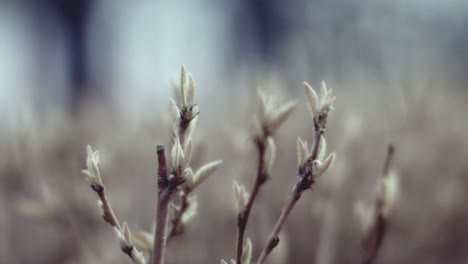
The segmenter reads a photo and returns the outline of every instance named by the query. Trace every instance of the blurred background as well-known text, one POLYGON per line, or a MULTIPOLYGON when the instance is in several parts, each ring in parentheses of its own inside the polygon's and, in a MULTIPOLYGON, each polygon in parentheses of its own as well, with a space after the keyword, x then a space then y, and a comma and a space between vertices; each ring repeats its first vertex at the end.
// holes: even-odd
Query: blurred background
POLYGON ((157 144, 169 144, 170 121, 167 105, 177 87, 181 63, 193 74, 197 87, 197 100, 201 113, 195 137, 197 144, 195 167, 213 159, 224 159, 223 167, 198 191, 200 202, 199 215, 185 234, 169 244, 168 263, 215 263, 233 257, 236 234, 231 183, 233 178, 251 187, 255 173, 255 149, 249 138, 251 119, 255 112, 257 87, 279 96, 281 100, 298 99, 298 109, 276 136, 279 153, 272 181, 263 188, 247 231, 254 243, 254 256, 258 255, 295 181, 295 142, 298 135, 312 141, 312 123, 306 108, 301 82, 306 81, 316 88, 323 79, 337 94, 336 110, 331 117, 327 137, 331 149, 337 152, 338 158, 333 170, 302 199, 286 225, 281 245, 270 263, 360 263, 360 226, 352 213, 357 201, 373 202, 388 143, 396 146, 394 168, 400 176, 400 193, 377 263, 466 263, 468 259, 468 209, 466 205, 468 181, 468 125, 466 118, 468 47, 468 2, 463 0, 288 0, 194 0, 190 1, 32 0, 0 0, 0 223, 0 263, 131 263, 120 251, 112 230, 100 219, 95 197, 80 172, 84 165, 86 143, 102 151, 104 177, 116 214, 136 230, 151 230, 156 199, 156 176, 155 148, 157 144))

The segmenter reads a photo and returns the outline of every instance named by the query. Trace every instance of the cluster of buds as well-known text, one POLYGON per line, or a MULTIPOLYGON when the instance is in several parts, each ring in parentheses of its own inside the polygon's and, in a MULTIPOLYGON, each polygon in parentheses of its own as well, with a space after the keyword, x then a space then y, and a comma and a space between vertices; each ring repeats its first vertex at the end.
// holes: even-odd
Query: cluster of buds
POLYGON ((332 89, 328 89, 325 82, 322 80, 320 88, 320 98, 311 86, 304 81, 304 89, 306 94, 308 107, 312 115, 314 123, 315 129, 323 133, 326 127, 326 123, 328 115, 330 111, 334 110, 333 105, 336 99, 336 97, 332 95, 332 89))
POLYGON ((325 132, 328 115, 334 109, 333 105, 336 99, 336 97, 332 95, 332 90, 327 88, 326 84, 322 80, 321 87, 320 98, 311 86, 304 82, 304 86, 308 107, 311 113, 314 124, 315 136, 315 141, 310 150, 306 141, 298 137, 297 144, 298 166, 298 173, 303 180, 304 188, 308 188, 322 175, 330 168, 334 161, 335 157, 335 153, 331 153, 326 157, 326 141, 323 134, 325 132))
POLYGON ((221 161, 213 161, 203 166, 194 173, 190 165, 193 150, 192 145, 192 136, 196 126, 197 115, 199 114, 198 107, 194 104, 195 96, 195 85, 193 80, 191 74, 186 72, 185 68, 182 65, 181 74, 181 95, 182 103, 179 107, 172 99, 171 102, 173 115, 174 131, 174 135, 173 144, 171 152, 171 171, 169 181, 173 176, 179 183, 184 183, 183 189, 188 193, 202 183, 206 178, 212 174, 221 163, 221 161))
POLYGON ((220 165, 223 161, 219 160, 210 162, 202 166, 194 172, 190 165, 193 149, 192 136, 196 126, 197 117, 199 113, 198 106, 194 103, 195 97, 195 84, 190 73, 187 73, 182 65, 181 74, 181 81, 180 85, 181 105, 177 105, 172 99, 171 102, 174 128, 174 135, 173 144, 171 152, 171 170, 168 181, 169 186, 177 186, 181 185, 181 190, 179 193, 181 204, 177 205, 171 203, 171 210, 173 229, 172 234, 179 233, 189 223, 196 213, 197 205, 195 196, 189 196, 191 192, 209 177, 220 165))
POLYGON ((98 165, 100 160, 100 155, 98 151, 93 151, 91 147, 88 144, 87 148, 86 169, 82 170, 82 172, 86 177, 86 179, 89 183, 92 189, 98 193, 103 191, 104 187, 102 179, 100 173, 98 165))
POLYGON ((258 141, 262 141, 266 140, 270 135, 271 137, 290 115, 293 112, 297 105, 296 101, 290 101, 281 105, 279 105, 276 98, 272 96, 265 96, 259 89, 258 94, 258 100, 259 106, 257 116, 253 120, 253 125, 255 132, 255 139, 258 141))
POLYGON ((186 72, 185 68, 183 65, 181 69, 180 85, 181 105, 177 105, 173 100, 171 101, 173 108, 173 114, 176 114, 177 118, 180 122, 188 124, 199 114, 198 106, 194 103, 195 99, 195 84, 191 74, 186 72))
MULTIPOLYGON (((170 237, 181 232, 194 217, 198 206, 196 196, 190 196, 191 192, 210 176, 220 165, 222 161, 213 161, 202 166, 194 172, 190 166, 192 154, 192 137, 199 111, 197 106, 194 102, 195 98, 195 85, 192 77, 182 66, 181 75, 181 94, 182 102, 179 106, 172 100, 173 125, 174 131, 173 143, 171 151, 170 171, 167 165, 164 146, 157 146, 158 164, 158 209, 156 223, 156 229, 154 233, 154 242, 151 242, 149 233, 141 233, 135 241, 144 250, 153 254, 153 259, 159 263, 164 260, 165 240, 170 237), (167 228, 168 206, 172 215, 172 230, 167 234, 167 228), (175 205, 172 198, 175 193, 179 194, 180 205, 175 205)), ((147 263, 142 253, 136 249, 132 234, 126 223, 121 226, 112 209, 104 189, 104 185, 99 170, 99 153, 88 146, 87 150, 86 169, 82 171, 91 187, 99 196, 98 203, 101 209, 104 220, 113 227, 118 238, 122 249, 136 264, 147 263)))
POLYGON ((298 138, 297 143, 298 169, 298 174, 303 175, 310 178, 309 181, 313 182, 327 171, 333 163, 335 158, 335 153, 331 153, 325 157, 326 149, 326 142, 325 138, 321 135, 316 157, 313 156, 313 149, 309 149, 308 146, 307 141, 298 138))
POLYGON ((287 119, 295 109, 298 104, 294 101, 290 101, 280 105, 275 97, 271 96, 267 96, 259 90, 258 93, 258 103, 259 105, 257 114, 253 119, 254 139, 262 159, 262 171, 260 177, 260 184, 266 181, 271 174, 276 155, 276 145, 273 136, 278 129, 287 119))
POLYGON ((114 230, 118 239, 119 240, 122 251, 128 255, 132 259, 135 264, 145 264, 146 262, 142 252, 138 251, 135 247, 135 245, 133 241, 132 234, 127 224, 128 223, 124 223, 122 228, 123 230, 119 229, 118 227, 114 227, 114 230))
POLYGON ((135 264, 145 264, 146 262, 145 258, 142 252, 137 249, 133 241, 131 232, 126 222, 121 226, 117 218, 113 212, 112 208, 106 195, 104 185, 101 176, 99 168, 100 156, 98 151, 93 151, 91 147, 88 144, 87 149, 86 169, 82 171, 93 190, 97 193, 99 198, 98 203, 103 219, 113 227, 119 241, 122 251, 130 257, 135 264))
MULTIPOLYGON (((242 252, 242 256, 239 264, 249 264, 251 263, 252 255, 252 243, 250 239, 248 237, 242 252)), ((235 260, 233 259, 230 260, 229 263, 223 259, 222 258, 220 264, 237 264, 235 260)))
POLYGON ((253 119, 254 135, 254 139, 258 152, 259 156, 257 173, 253 188, 250 195, 246 190, 245 185, 239 185, 235 180, 233 183, 234 199, 235 207, 238 218, 238 239, 236 257, 236 261, 231 259, 231 263, 242 262, 238 264, 250 263, 251 251, 246 250, 251 246, 249 241, 244 247, 244 236, 250 213, 253 207, 254 201, 258 193, 260 188, 267 180, 271 175, 276 155, 276 145, 273 136, 278 129, 287 119, 295 109, 297 104, 294 100, 280 105, 274 96, 265 96, 261 91, 258 91, 258 102, 259 106, 257 114, 253 119), (246 252, 250 252, 248 255, 246 252))

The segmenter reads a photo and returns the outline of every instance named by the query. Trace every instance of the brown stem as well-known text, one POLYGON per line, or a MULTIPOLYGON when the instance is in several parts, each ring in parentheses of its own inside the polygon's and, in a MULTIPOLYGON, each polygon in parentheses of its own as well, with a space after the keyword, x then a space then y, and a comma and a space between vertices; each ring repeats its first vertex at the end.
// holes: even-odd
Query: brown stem
POLYGON ((152 264, 163 264, 164 260, 166 244, 166 236, 168 217, 168 207, 170 200, 172 196, 173 190, 168 182, 167 166, 164 146, 157 146, 158 166, 158 199, 157 206, 156 225, 156 229, 154 239, 153 247, 152 264))
POLYGON ((269 238, 267 243, 263 249, 259 258, 256 264, 260 264, 264 263, 267 257, 271 252, 278 244, 279 240, 278 236, 288 217, 293 208, 301 196, 304 189, 300 180, 295 186, 289 199, 286 205, 283 207, 282 212, 269 238))
POLYGON ((264 167, 265 145, 265 141, 263 140, 257 139, 258 158, 258 162, 257 173, 252 192, 247 203, 245 208, 243 212, 238 215, 238 229, 237 248, 237 252, 236 256, 237 260, 237 263, 241 263, 241 259, 242 255, 244 238, 248 220, 255 200, 258 194, 260 187, 264 184, 268 177, 265 173, 264 167))
POLYGON ((117 218, 114 213, 107 196, 104 191, 104 187, 102 187, 102 189, 98 191, 97 191, 99 198, 100 199, 102 203, 103 215, 102 214, 103 219, 111 225, 111 226, 116 227, 121 231, 121 227, 119 222, 117 218))
POLYGON ((163 264, 165 255, 166 243, 166 236, 168 220, 168 206, 172 195, 169 190, 164 190, 163 192, 159 193, 158 198, 157 212, 156 221, 156 228, 154 240, 153 251, 153 264, 163 264))
MULTIPOLYGON (((117 218, 114 213, 110 203, 105 192, 105 187, 102 185, 95 184, 91 184, 91 188, 98 194, 99 198, 102 203, 102 211, 103 215, 102 216, 105 221, 122 232, 123 231, 117 218)), ((126 254, 132 259, 133 259, 132 250, 132 248, 125 247, 121 245, 121 247, 122 251, 126 254)))

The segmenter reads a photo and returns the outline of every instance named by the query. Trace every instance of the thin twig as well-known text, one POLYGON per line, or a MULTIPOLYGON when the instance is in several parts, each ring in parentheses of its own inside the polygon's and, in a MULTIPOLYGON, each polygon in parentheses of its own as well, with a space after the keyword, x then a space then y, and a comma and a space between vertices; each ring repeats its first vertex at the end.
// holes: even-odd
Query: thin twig
POLYGON ((102 204, 103 216, 102 214, 103 219, 111 225, 111 226, 116 227, 121 231, 121 227, 119 222, 117 218, 114 213, 103 187, 103 188, 99 189, 95 189, 96 193, 97 193, 102 204))
MULTIPOLYGON (((279 243, 279 239, 278 236, 288 217, 290 213, 301 196, 304 191, 310 188, 310 187, 314 182, 314 176, 310 170, 305 171, 300 173, 300 178, 295 185, 286 205, 283 207, 282 212, 272 232, 257 261, 257 264, 263 264, 268 256, 272 251, 279 243)), ((319 129, 316 125, 315 133, 315 137, 314 144, 311 155, 309 161, 311 162, 317 158, 321 135, 324 131, 324 129, 319 129)))
MULTIPOLYGON (((92 189, 97 193, 101 202, 102 215, 103 219, 113 227, 118 229, 121 233, 123 230, 118 220, 118 219, 114 213, 111 205, 107 196, 105 192, 105 189, 103 185, 99 186, 100 185, 91 185, 92 189)), ((123 252, 127 255, 133 260, 135 260, 133 254, 133 246, 131 247, 127 247, 121 244, 121 248, 123 252)))
POLYGON ((170 193, 166 190, 159 194, 157 209, 156 224, 156 228, 154 240, 153 251, 153 264, 163 264, 164 260, 166 245, 166 236, 168 220, 168 207, 171 197, 170 193))
POLYGON ((278 244, 279 240, 278 236, 287 219, 289 215, 296 203, 299 199, 303 191, 301 186, 301 182, 298 182, 295 186, 289 199, 287 203, 282 210, 282 212, 270 236, 266 245, 262 251, 260 256, 257 262, 258 264, 264 263, 265 259, 278 244))
POLYGON ((260 187, 265 183, 269 176, 265 174, 265 163, 264 159, 265 153, 265 144, 264 140, 257 139, 258 159, 257 175, 256 176, 252 192, 250 196, 243 212, 239 213, 238 218, 238 229, 237 248, 237 252, 236 256, 237 260, 237 263, 241 263, 241 259, 243 250, 243 246, 244 238, 248 220, 255 200, 258 194, 260 187))
MULTIPOLYGON (((372 225, 368 231, 362 239, 363 256, 362 260, 362 264, 372 264, 375 260, 382 245, 384 237, 386 233, 388 226, 388 222, 383 212, 384 210, 385 202, 383 196, 379 193, 375 200, 373 212, 373 219, 372 225)), ((388 176, 394 154, 394 145, 389 145, 384 165, 383 170, 382 178, 387 178, 388 176)))

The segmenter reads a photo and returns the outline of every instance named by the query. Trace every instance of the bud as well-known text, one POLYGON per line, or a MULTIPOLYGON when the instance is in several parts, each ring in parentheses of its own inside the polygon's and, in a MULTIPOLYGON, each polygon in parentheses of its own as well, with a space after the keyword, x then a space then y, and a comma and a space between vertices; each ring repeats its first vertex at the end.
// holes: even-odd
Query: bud
POLYGON ((354 213, 359 223, 360 230, 363 234, 367 233, 372 224, 373 218, 373 210, 369 207, 365 205, 362 201, 357 201, 354 207, 354 213))
POLYGON ((194 178, 192 169, 189 167, 185 169, 183 173, 183 177, 185 180, 183 184, 184 190, 188 192, 190 192, 194 187, 194 178))
POLYGON ((187 107, 186 97, 186 74, 187 76, 186 71, 184 65, 182 65, 181 68, 181 78, 180 76, 181 82, 180 80, 181 95, 182 105, 184 108, 187 107))
POLYGON ((193 106, 195 98, 195 84, 194 82, 191 74, 188 74, 188 85, 186 95, 186 99, 187 107, 189 107, 193 106))
POLYGON ((308 156, 308 151, 307 142, 302 140, 301 138, 298 138, 297 143, 297 149, 298 165, 299 167, 303 165, 306 161, 308 156))
POLYGON ((381 189, 380 194, 382 198, 384 206, 383 207, 383 212, 382 212, 385 217, 387 217, 394 206, 396 202, 399 192, 399 178, 398 174, 394 171, 390 171, 390 172, 387 176, 382 178, 381 183, 381 189))
POLYGON ((132 249, 131 256, 132 259, 135 264, 146 264, 146 261, 142 253, 143 252, 138 251, 137 249, 133 247, 132 249))
POLYGON ((124 235, 120 229, 118 227, 114 227, 114 230, 117 237, 119 241, 121 248, 127 248, 131 247, 131 244, 128 243, 124 235))
POLYGON ((254 135, 257 137, 263 137, 264 132, 263 127, 258 118, 256 117, 255 116, 252 120, 251 124, 254 131, 254 135))
POLYGON ((181 144, 178 137, 175 137, 174 139, 174 143, 171 152, 172 168, 174 169, 178 169, 181 165, 184 160, 184 156, 181 144))
POLYGON ((197 118, 195 113, 198 113, 198 107, 194 106, 192 108, 193 113, 191 113, 188 119, 190 121, 185 132, 185 142, 192 141, 193 134, 197 125, 198 118, 197 118))
POLYGON ((324 136, 322 135, 321 134, 318 148, 317 157, 318 160, 323 160, 325 158, 325 154, 327 149, 327 144, 324 136))
POLYGON ((188 167, 190 162, 191 162, 192 154, 192 142, 189 138, 188 142, 187 139, 185 144, 184 151, 184 157, 183 168, 187 168, 188 167))
POLYGON ((133 235, 133 239, 134 241, 136 246, 145 252, 151 253, 153 248, 154 238, 154 234, 152 234, 148 232, 143 231, 139 231, 132 234, 133 235))
POLYGON ((235 202, 235 208, 237 213, 239 214, 243 212, 248 201, 249 197, 249 195, 246 190, 244 185, 240 185, 235 181, 233 181, 233 187, 235 202))
POLYGON ((276 156, 276 146, 273 138, 272 137, 268 137, 266 147, 265 163, 266 173, 269 175, 271 175, 272 170, 273 166, 276 156))
POLYGON ((333 105, 336 99, 332 94, 332 90, 328 89, 324 81, 322 81, 320 89, 320 98, 311 86, 304 82, 304 89, 308 106, 314 120, 316 123, 319 116, 326 117, 330 111, 334 109, 333 105))
POLYGON ((181 218, 181 223, 182 227, 185 227, 190 224, 192 220, 193 220, 197 213, 198 207, 198 201, 195 196, 189 198, 189 205, 188 209, 184 212, 181 218))
POLYGON ((317 162, 314 169, 314 177, 317 178, 324 174, 331 166, 333 164, 335 157, 335 153, 331 153, 323 162, 317 162))
POLYGON ((252 255, 252 243, 250 239, 247 239, 245 246, 244 246, 241 258, 241 264, 250 264, 252 255))
POLYGON ((102 179, 100 173, 98 165, 100 160, 99 152, 97 151, 93 151, 90 145, 87 145, 87 155, 86 164, 87 168, 86 170, 82 170, 82 172, 86 177, 87 181, 94 187, 102 187, 103 185, 102 179))
POLYGON ((180 117, 180 110, 178 106, 174 100, 172 99, 170 99, 170 111, 173 122, 176 123, 179 121, 180 117))
POLYGON ((190 186, 192 190, 198 186, 205 180, 220 166, 222 162, 221 160, 217 160, 206 164, 197 170, 195 174, 193 176, 193 184, 194 185, 190 186))
POLYGON ((316 115, 317 116, 319 109, 319 99, 317 94, 311 86, 305 82, 303 82, 305 94, 306 94, 306 98, 309 110, 311 112, 313 119, 316 115))
POLYGON ((134 244, 133 242, 132 235, 127 223, 125 221, 123 224, 123 234, 128 244, 132 245, 134 244))
POLYGON ((269 125, 271 133, 273 133, 279 128, 295 109, 297 105, 297 102, 293 101, 291 101, 283 105, 272 115, 271 120, 271 124, 269 125))

